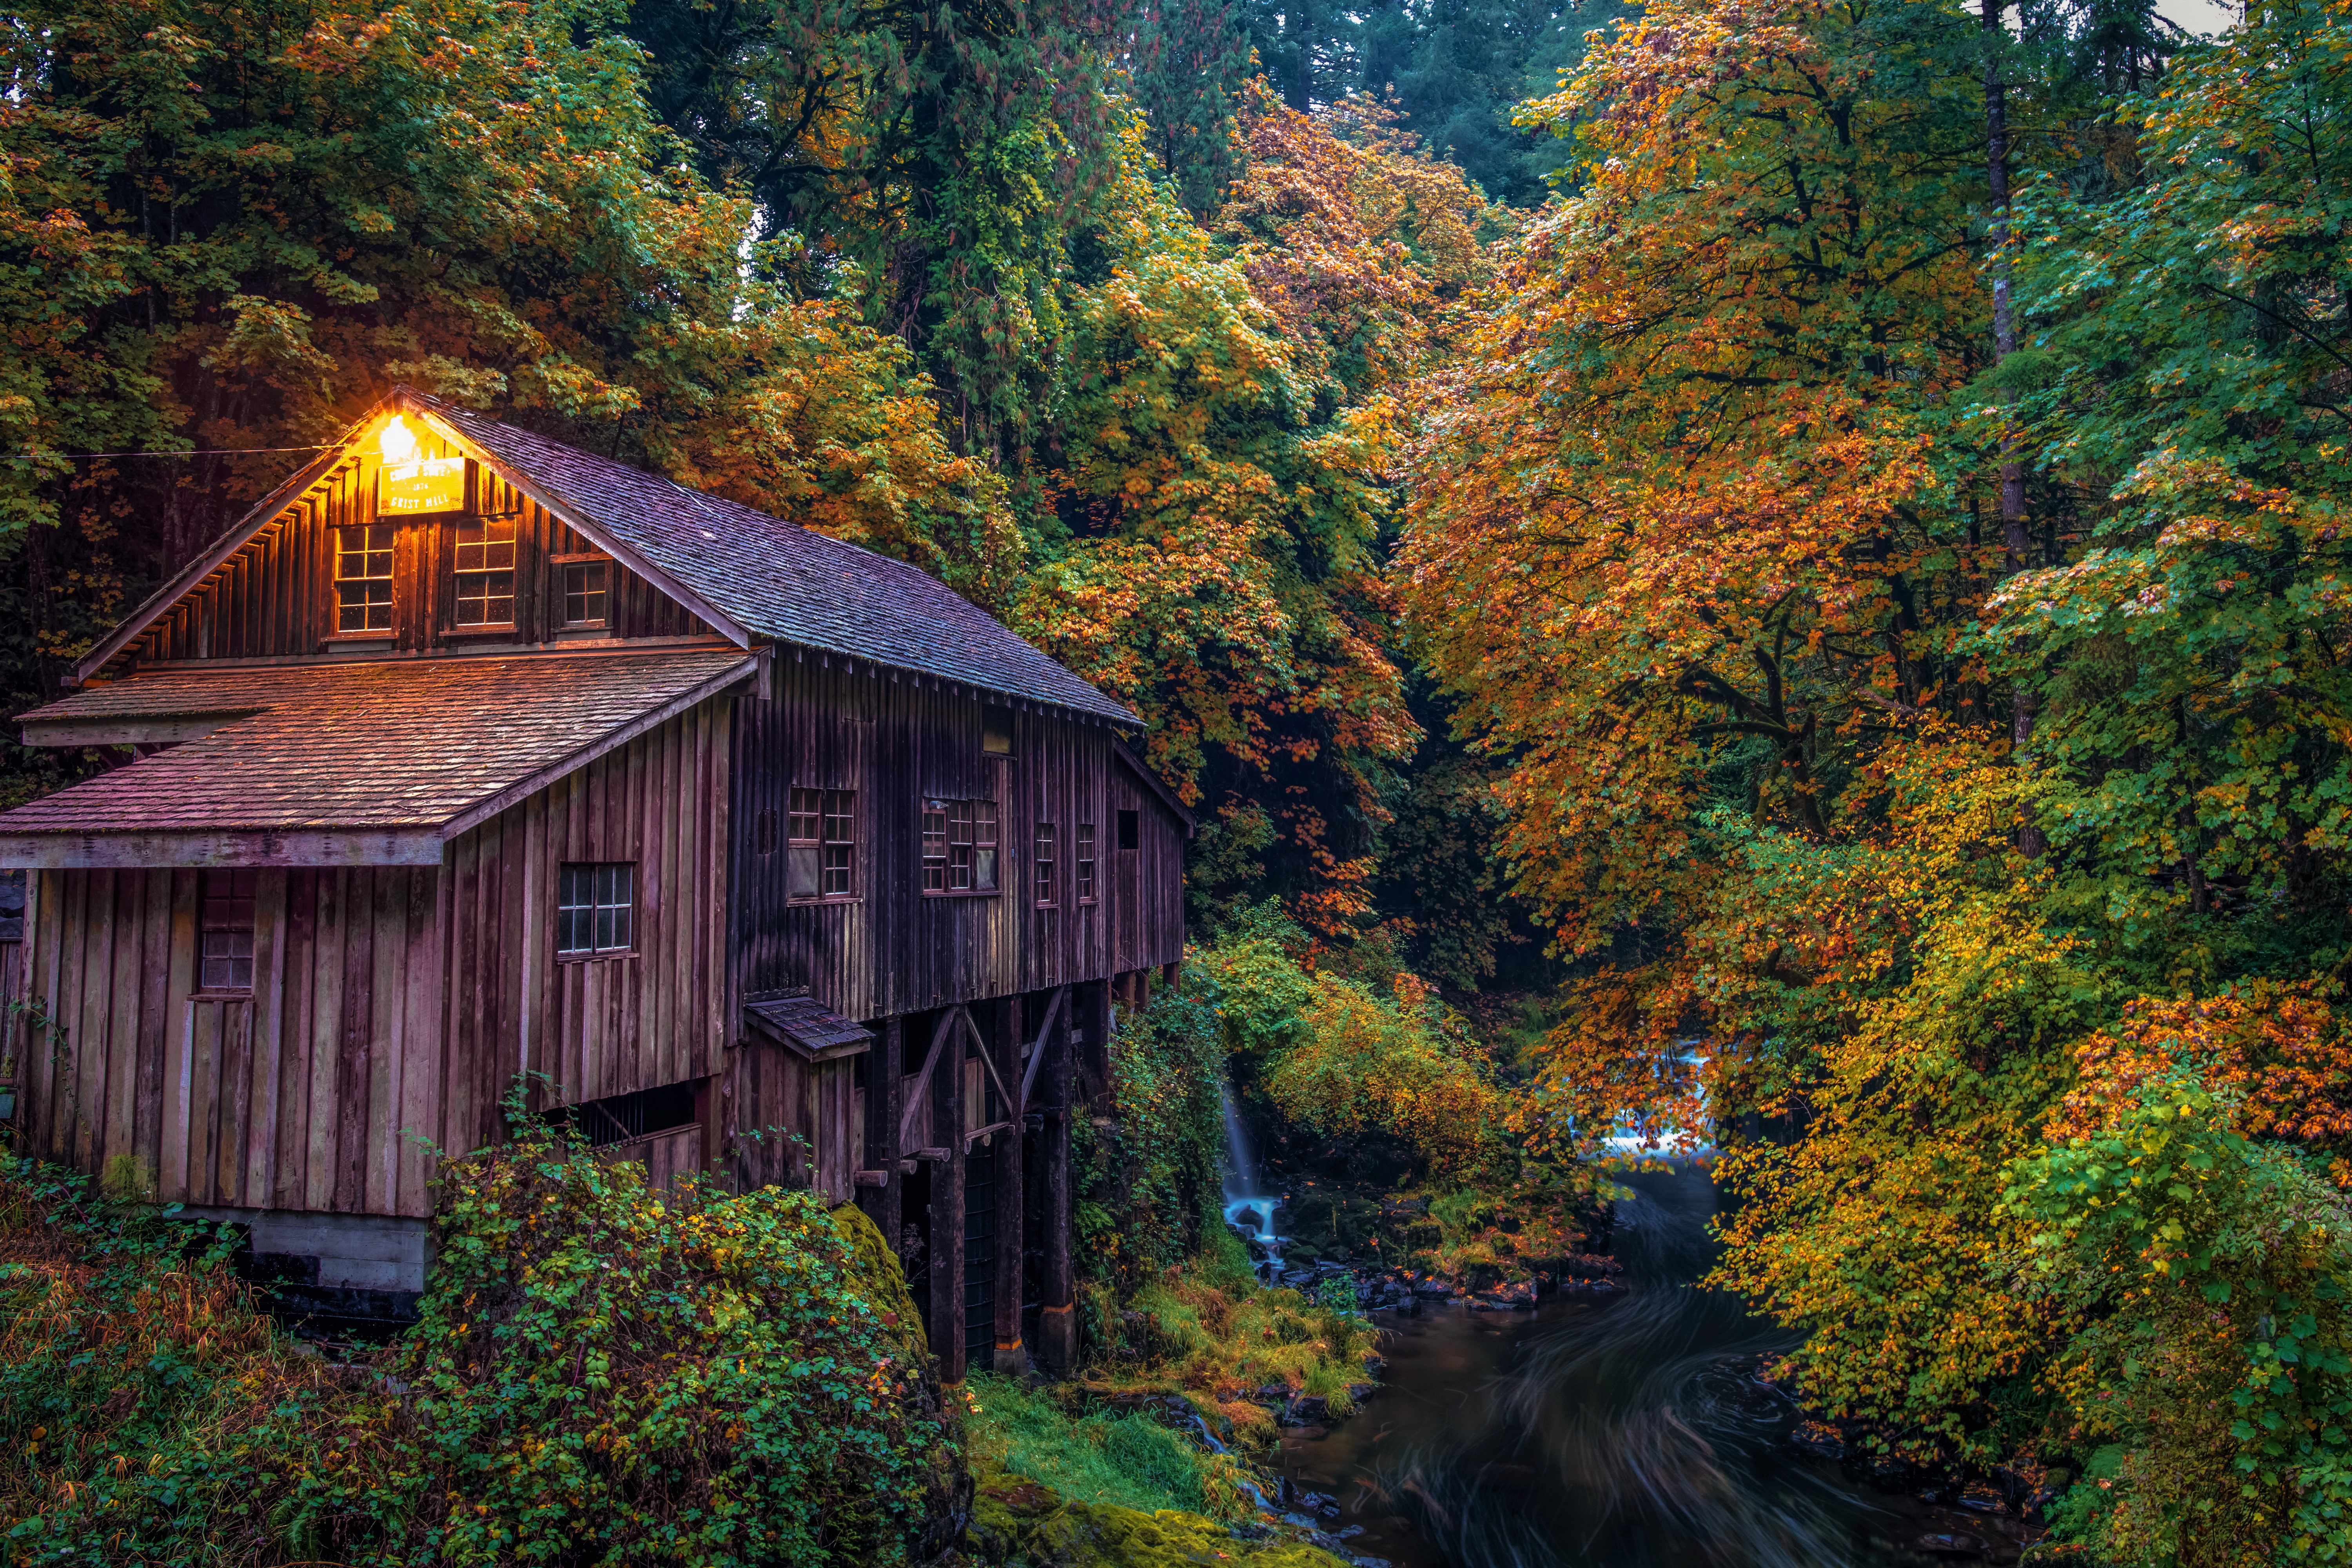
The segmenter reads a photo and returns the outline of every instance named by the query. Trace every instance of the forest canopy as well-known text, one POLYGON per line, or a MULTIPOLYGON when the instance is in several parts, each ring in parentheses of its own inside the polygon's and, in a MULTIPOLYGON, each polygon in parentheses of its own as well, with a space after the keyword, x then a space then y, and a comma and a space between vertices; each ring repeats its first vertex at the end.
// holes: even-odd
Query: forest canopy
MULTIPOLYGON (((1739 1197, 1717 1279, 1807 1338, 1790 1364, 1807 1400, 1917 1455, 2097 1458, 2105 1483, 2059 1510, 2064 1537, 2114 1563, 2336 1562, 2352 1553, 2352 1056, 2340 994, 2352 937, 2352 738, 2346 502, 2352 487, 2352 3, 2258 0, 2221 36, 2193 39, 2130 0, 1653 0, 1642 6, 1394 0, 1359 9, 1186 0, 688 5, 35 0, 0 18, 1 689, 27 709, 117 617, 396 383, 415 385, 922 565, 1145 716, 1147 755, 1203 821, 1186 874, 1196 933, 1245 1014, 1241 953, 1297 996, 1282 1025, 1240 1044, 1302 1125, 1398 1131, 1435 1165, 1593 1159, 1630 1118, 1717 1146, 1739 1197), (1522 1052, 1469 1040, 1466 1008, 1493 992, 1536 994, 1548 1023, 1522 1052)), ((9 750, 10 803, 116 758, 9 750)))

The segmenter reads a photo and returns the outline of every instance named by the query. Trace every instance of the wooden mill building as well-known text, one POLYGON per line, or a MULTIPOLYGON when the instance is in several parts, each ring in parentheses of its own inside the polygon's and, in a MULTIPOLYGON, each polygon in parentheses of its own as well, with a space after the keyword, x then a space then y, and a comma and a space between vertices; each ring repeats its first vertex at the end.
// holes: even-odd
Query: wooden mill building
POLYGON ((1066 1367, 1073 1352, 1069 1194, 1070 1119, 1103 1084, 1115 1011, 1181 955, 1183 808, 1127 746, 1138 719, 919 569, 404 390, 268 499, 94 649, 65 698, 19 717, 28 744, 132 747, 137 760, 0 816, 0 868, 25 868, 17 984, 33 1007, 12 1037, 16 1146, 247 1230, 251 1255, 296 1301, 346 1311, 423 1289, 436 1157, 502 1139, 501 1099, 526 1074, 535 1108, 565 1107, 589 1137, 662 1180, 698 1167, 740 1186, 788 1181, 861 1202, 900 1245, 946 1373, 1027 1355, 1066 1367))

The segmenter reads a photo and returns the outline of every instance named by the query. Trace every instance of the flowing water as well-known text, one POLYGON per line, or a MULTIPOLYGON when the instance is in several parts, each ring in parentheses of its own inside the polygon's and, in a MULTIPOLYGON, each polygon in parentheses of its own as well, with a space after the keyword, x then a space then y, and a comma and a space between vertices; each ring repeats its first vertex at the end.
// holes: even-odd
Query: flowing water
POLYGON ((1223 1214, 1226 1223, 1238 1228, 1264 1255, 1257 1267, 1261 1276, 1270 1278, 1280 1269, 1287 1242, 1278 1230, 1279 1196, 1262 1191, 1258 1164, 1229 1086, 1221 1085, 1223 1120, 1228 1148, 1223 1177, 1223 1214))
POLYGON ((1614 1253, 1624 1266, 1622 1294, 1548 1300, 1535 1312, 1470 1312, 1457 1304, 1426 1307, 1420 1315, 1374 1314, 1387 1333, 1381 1388, 1360 1413, 1323 1434, 1311 1429, 1286 1439, 1281 1459, 1287 1492, 1309 1509, 1321 1500, 1324 1528, 1345 1537, 1349 1551, 1409 1568, 1862 1568, 2015 1562, 2014 1522, 1971 1516, 1875 1489, 1833 1463, 1802 1455, 1785 1441, 1798 1412, 1758 1375, 1760 1357, 1789 1349, 1790 1339, 1748 1314, 1737 1299, 1691 1287, 1711 1263, 1714 1188, 1704 1173, 1689 1169, 1625 1177, 1637 1196, 1619 1205, 1614 1253))

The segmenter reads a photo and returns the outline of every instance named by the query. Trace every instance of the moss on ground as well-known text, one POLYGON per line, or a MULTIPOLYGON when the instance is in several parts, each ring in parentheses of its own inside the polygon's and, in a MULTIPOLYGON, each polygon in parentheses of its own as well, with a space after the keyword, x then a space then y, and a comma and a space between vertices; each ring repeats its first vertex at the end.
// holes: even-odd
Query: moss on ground
POLYGON ((1117 1505, 1076 1502, 1027 1478, 998 1471, 982 1479, 966 1539, 967 1560, 1000 1568, 1174 1568, 1226 1563, 1240 1568, 1344 1568, 1344 1561, 1308 1543, 1283 1538, 1252 1541, 1236 1537, 1228 1527, 1196 1514, 1174 1510, 1144 1511, 1117 1505))

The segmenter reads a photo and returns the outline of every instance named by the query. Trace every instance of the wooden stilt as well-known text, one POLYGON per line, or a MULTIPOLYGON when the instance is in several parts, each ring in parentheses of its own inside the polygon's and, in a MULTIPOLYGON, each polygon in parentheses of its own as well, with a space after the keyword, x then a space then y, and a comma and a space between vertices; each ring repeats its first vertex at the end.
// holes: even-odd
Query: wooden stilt
POLYGON ((1078 1109, 1070 1038, 1076 996, 1059 1011, 1040 1049, 1046 1053, 1038 1079, 1044 1110, 1045 1263, 1038 1354, 1045 1370, 1059 1377, 1076 1371, 1076 1343, 1071 1227, 1071 1119, 1078 1109))
POLYGON ((867 1165, 880 1170, 885 1180, 879 1188, 866 1190, 869 1214, 894 1252, 902 1252, 904 1179, 898 1163, 901 1153, 897 1134, 903 1116, 904 1019, 895 1016, 882 1021, 879 1041, 871 1055, 867 1092, 872 1144, 866 1154, 867 1165))
POLYGON ((1088 1003, 1086 1020, 1087 1043, 1084 1053, 1083 1094, 1094 1115, 1109 1115, 1112 1106, 1110 1046, 1112 1031, 1115 980, 1106 979, 1085 986, 1088 1003))
POLYGON ((963 1040, 951 1037, 942 1068, 931 1074, 933 1145, 947 1152, 931 1174, 930 1232, 930 1290, 932 1349, 944 1384, 961 1384, 967 1370, 964 1334, 965 1198, 963 1040))
MULTIPOLYGON (((1024 1106, 1017 1103, 1005 1107, 1013 1127, 997 1140, 995 1163, 994 1371, 1015 1377, 1027 1371, 1027 1352, 1023 1342, 1024 1237, 1024 1106)), ((993 1046, 999 1077, 1008 1088, 1021 1083, 1024 1016, 1024 998, 1017 994, 1002 1001, 996 1009, 993 1046)))

